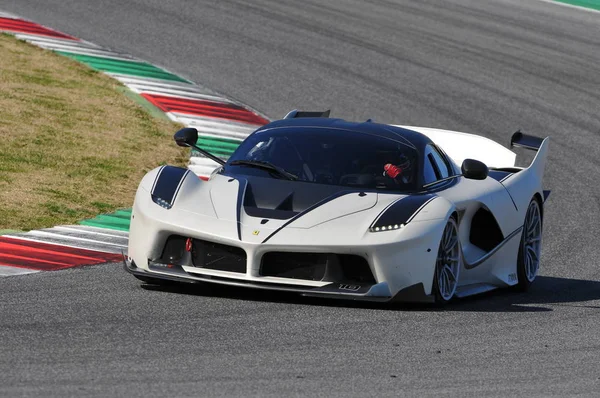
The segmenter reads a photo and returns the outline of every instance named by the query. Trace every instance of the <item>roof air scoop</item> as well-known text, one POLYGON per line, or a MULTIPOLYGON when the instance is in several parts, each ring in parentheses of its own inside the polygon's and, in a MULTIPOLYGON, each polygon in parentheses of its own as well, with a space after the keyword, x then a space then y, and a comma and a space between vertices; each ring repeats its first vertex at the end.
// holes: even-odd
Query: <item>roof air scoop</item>
POLYGON ((302 118, 328 118, 330 114, 330 110, 322 111, 306 111, 292 110, 283 118, 285 119, 302 118))

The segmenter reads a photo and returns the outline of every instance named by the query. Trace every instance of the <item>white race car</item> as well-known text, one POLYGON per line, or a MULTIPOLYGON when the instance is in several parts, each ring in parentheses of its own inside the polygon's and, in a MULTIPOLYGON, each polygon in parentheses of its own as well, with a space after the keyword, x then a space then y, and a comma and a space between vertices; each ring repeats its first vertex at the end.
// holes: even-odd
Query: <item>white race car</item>
POLYGON ((549 192, 541 188, 549 141, 517 132, 510 144, 538 151, 529 168, 515 167, 516 153, 486 138, 460 132, 362 122, 356 123, 328 117, 329 113, 291 111, 285 118, 265 125, 247 137, 226 162, 202 149, 195 129, 185 127, 174 135, 178 146, 190 146, 220 164, 207 182, 186 169, 166 165, 150 171, 142 180, 137 191, 132 214, 126 269, 143 282, 160 284, 169 281, 222 284, 294 292, 309 296, 381 301, 446 302, 456 297, 463 297, 503 287, 528 288, 538 273, 542 240, 543 205, 549 192))

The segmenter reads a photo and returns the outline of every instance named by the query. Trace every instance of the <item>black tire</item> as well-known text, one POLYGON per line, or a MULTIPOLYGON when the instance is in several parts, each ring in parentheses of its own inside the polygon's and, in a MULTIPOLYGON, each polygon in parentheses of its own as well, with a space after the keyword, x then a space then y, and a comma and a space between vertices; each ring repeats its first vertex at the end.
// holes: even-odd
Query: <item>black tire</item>
POLYGON ((456 291, 460 270, 462 266, 462 255, 460 249, 460 243, 458 239, 458 224, 455 218, 451 217, 446 224, 439 246, 432 287, 432 293, 435 299, 436 305, 444 305, 453 299, 456 291), (450 246, 453 241, 455 243, 450 246), (450 273, 447 272, 450 268, 450 273), (450 275, 454 276, 451 279, 450 275), (447 267, 446 271, 443 270, 447 267))
POLYGON ((517 272, 518 282, 514 288, 519 291, 527 291, 534 281, 539 270, 539 264, 542 242, 542 230, 543 220, 542 205, 536 196, 529 203, 523 225, 523 230, 517 258, 517 272))

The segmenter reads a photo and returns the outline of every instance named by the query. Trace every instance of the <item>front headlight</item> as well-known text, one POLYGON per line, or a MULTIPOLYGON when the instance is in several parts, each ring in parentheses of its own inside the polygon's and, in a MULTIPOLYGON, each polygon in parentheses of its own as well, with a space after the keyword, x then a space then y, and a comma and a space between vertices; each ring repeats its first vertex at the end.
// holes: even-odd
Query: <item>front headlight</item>
POLYGON ((404 227, 404 224, 390 224, 388 225, 374 225, 369 228, 370 233, 371 232, 380 232, 387 231, 396 230, 400 229, 404 227))
POLYGON ((419 211, 423 209, 427 204, 436 198, 436 194, 419 194, 415 195, 404 196, 399 198, 385 209, 371 225, 368 230, 371 232, 377 232, 392 231, 401 229, 413 219, 419 211))

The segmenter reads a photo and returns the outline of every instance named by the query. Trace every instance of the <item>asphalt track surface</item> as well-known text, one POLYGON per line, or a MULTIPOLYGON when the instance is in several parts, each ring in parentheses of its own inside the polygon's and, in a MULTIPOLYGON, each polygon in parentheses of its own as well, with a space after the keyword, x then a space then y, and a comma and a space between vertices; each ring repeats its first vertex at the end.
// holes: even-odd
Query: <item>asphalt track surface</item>
POLYGON ((597 182, 600 169, 600 15, 536 1, 507 0, 393 1, 382 0, 310 1, 58 0, 0 0, 0 8, 84 39, 138 56, 255 107, 272 117, 280 117, 291 109, 332 109, 335 116, 453 129, 482 134, 505 143, 516 129, 552 138, 545 183, 553 192, 547 205, 541 275, 529 293, 499 292, 459 302, 443 311, 415 307, 392 308, 305 299, 290 295, 221 288, 202 291, 144 288, 117 264, 0 279, 0 395, 255 396, 319 395, 326 396, 408 395, 413 396, 537 396, 598 395, 600 391, 600 244, 600 186, 597 182))

